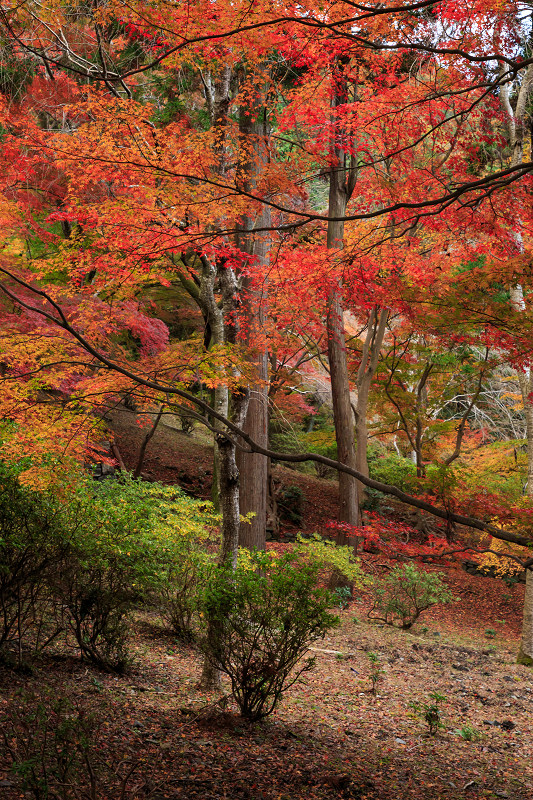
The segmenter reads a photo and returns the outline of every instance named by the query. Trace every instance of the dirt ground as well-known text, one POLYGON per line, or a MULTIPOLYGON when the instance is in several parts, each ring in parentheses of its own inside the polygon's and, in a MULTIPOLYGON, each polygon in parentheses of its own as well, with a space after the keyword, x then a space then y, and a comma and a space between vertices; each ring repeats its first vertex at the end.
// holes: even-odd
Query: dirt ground
MULTIPOLYGON (((67 697, 87 715, 94 711, 98 722, 91 736, 91 756, 95 773, 101 775, 96 798, 200 799, 293 800, 334 797, 373 800, 399 800, 405 798, 504 798, 530 800, 533 795, 533 742, 531 736, 531 703, 533 688, 531 671, 514 663, 521 587, 514 587, 511 600, 498 605, 501 586, 497 580, 470 577, 456 571, 447 578, 458 599, 450 612, 443 608, 428 613, 412 633, 366 621, 367 599, 363 594, 341 613, 342 625, 312 649, 317 665, 304 681, 289 690, 276 713, 255 726, 242 721, 230 699, 223 709, 215 703, 219 698, 196 689, 201 669, 201 656, 172 637, 154 614, 143 614, 137 619, 133 646, 136 664, 126 677, 102 673, 69 657, 46 658, 36 665, 32 676, 22 676, 0 669, 0 690, 3 730, 9 740, 13 720, 29 714, 17 690, 67 697), (442 728, 431 737, 422 715, 415 713, 409 704, 429 702, 429 693, 437 691, 442 695, 442 728), (371 691, 369 652, 377 654, 383 675, 375 696, 371 691), (132 768, 132 773, 121 788, 121 781, 132 768), (493 627, 495 636, 484 633, 493 627)), ((23 797, 4 748, 0 763, 0 784, 5 800, 23 797)), ((82 770, 79 784, 89 795, 89 780, 82 770)))
MULTIPOLYGON (((53 705, 61 696, 70 702, 70 717, 86 724, 84 754, 74 789, 67 781, 62 793, 52 797, 80 800, 317 800, 324 798, 350 798, 360 800, 478 800, 484 798, 533 799, 532 671, 515 663, 524 590, 521 584, 508 588, 499 580, 468 575, 457 567, 446 571, 446 580, 455 595, 454 603, 427 611, 410 632, 368 621, 369 598, 361 591, 341 613, 341 626, 314 647, 315 669, 287 692, 275 713, 261 723, 249 724, 240 719, 225 683, 224 699, 198 690, 202 656, 175 638, 154 612, 138 614, 132 635, 133 669, 124 677, 103 673, 62 651, 36 662, 32 674, 20 675, 0 666, 0 797, 5 800, 48 795, 23 793, 20 779, 25 770, 37 769, 43 737, 53 735, 53 705), (442 727, 430 736, 423 712, 416 712, 411 704, 429 704, 431 692, 438 692, 442 727), (375 695, 371 690, 371 653, 376 654, 381 676, 375 695), (9 770, 14 752, 19 764, 19 776, 9 770), (43 717, 34 712, 43 696, 43 717)), ((144 472, 201 496, 210 495, 211 453, 208 443, 162 425, 149 446, 144 472)), ((301 486, 306 496, 303 528, 321 531, 335 513, 335 484, 279 467, 278 473, 284 481, 301 486)), ((112 415, 116 439, 126 465, 132 467, 143 435, 124 411, 112 415)), ((364 553, 363 569, 377 575, 391 567, 382 556, 364 553)), ((292 545, 277 543, 269 546, 282 550, 292 545)))

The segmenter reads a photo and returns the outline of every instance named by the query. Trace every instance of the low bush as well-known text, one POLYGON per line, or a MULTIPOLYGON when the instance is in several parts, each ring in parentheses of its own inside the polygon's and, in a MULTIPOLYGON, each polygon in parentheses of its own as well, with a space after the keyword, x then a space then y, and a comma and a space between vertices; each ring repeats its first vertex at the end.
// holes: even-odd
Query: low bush
POLYGON ((57 636, 61 629, 54 618, 55 600, 50 588, 51 579, 56 573, 67 549, 64 521, 61 506, 55 498, 19 485, 17 469, 0 461, 0 651, 6 660, 15 650, 17 666, 21 667, 24 660, 33 652, 38 652, 57 636))
POLYGON ((380 491, 373 489, 369 487, 365 487, 364 498, 360 505, 360 508, 365 511, 373 511, 382 510, 388 506, 388 496, 380 491))
POLYGON ((353 546, 345 545, 338 545, 332 540, 322 538, 319 534, 315 533, 308 537, 298 534, 296 546, 293 551, 297 557, 303 560, 318 564, 325 575, 325 582, 331 587, 344 587, 348 584, 352 591, 356 588, 362 588, 367 584, 367 579, 360 567, 360 560, 354 556, 353 546))
POLYGON ((127 642, 130 614, 138 603, 154 603, 172 607, 175 624, 184 629, 192 622, 183 603, 192 603, 190 580, 184 578, 192 565, 196 583, 201 547, 196 543, 207 535, 204 523, 215 522, 207 504, 187 498, 179 489, 135 481, 124 475, 120 482, 81 480, 62 497, 48 492, 38 492, 19 483, 16 468, 0 463, 0 651, 5 661, 12 661, 14 652, 19 667, 30 652, 43 648, 63 632, 70 646, 75 646, 82 657, 103 669, 123 672, 129 661, 127 642), (191 542, 195 542, 195 562, 191 561, 191 542))
POLYGON ((422 570, 418 570, 414 564, 409 563, 402 566, 397 566, 381 581, 375 581, 372 588, 373 604, 368 615, 389 624, 397 624, 404 629, 409 629, 416 621, 423 611, 436 604, 450 602, 453 598, 451 592, 441 579, 441 574, 426 572, 422 570))
POLYGON ((213 571, 204 596, 204 612, 210 623, 203 645, 207 657, 214 667, 230 678, 234 697, 244 718, 257 721, 272 712, 286 690, 298 680, 301 675, 313 667, 314 658, 304 658, 310 644, 324 636, 339 620, 327 610, 335 602, 329 592, 317 586, 319 566, 316 562, 304 563, 293 554, 286 554, 278 558, 271 554, 256 551, 239 563, 235 571, 226 566, 213 571))
MULTIPOLYGON (((305 434, 304 442, 306 450, 337 461, 338 453, 335 432, 332 420, 325 422, 320 426, 314 430, 305 434)), ((324 479, 330 479, 336 477, 336 471, 330 467, 315 461, 313 464, 317 477, 324 479)))
POLYGON ((159 590, 159 609, 164 620, 174 635, 186 642, 191 642, 197 639, 201 628, 201 602, 202 592, 214 567, 216 556, 215 552, 209 552, 206 547, 197 537, 181 534, 169 557, 168 565, 159 590))
POLYGON ((368 461, 369 463, 369 474, 371 478, 386 484, 395 486, 406 492, 412 491, 416 486, 416 465, 410 460, 391 453, 384 455, 378 455, 370 452, 368 461))
MULTIPOLYGON (((278 420, 272 427, 269 440, 271 444, 271 449, 281 452, 294 453, 309 451, 336 460, 337 456, 337 449, 332 414, 323 409, 313 418, 313 424, 311 429, 304 431, 294 426, 289 429, 278 420)), ((304 472, 310 472, 314 471, 319 478, 333 478, 336 473, 334 469, 314 461, 312 464, 306 463, 295 465, 295 469, 304 472)))
POLYGON ((429 702, 412 701, 409 705, 412 710, 414 716, 424 720, 428 727, 429 735, 434 736, 438 733, 439 729, 444 727, 442 720, 442 711, 441 704, 446 701, 446 697, 435 690, 429 694, 429 702))
POLYGON ((460 736, 464 741, 474 742, 481 738, 479 731, 472 726, 467 724, 460 728, 455 730, 455 734, 460 736))
POLYGON ((377 693, 378 685, 384 681, 384 672, 379 654, 372 652, 368 652, 367 654, 369 661, 369 675, 371 683, 371 691, 375 696, 377 693))
POLYGON ((4 751, 10 766, 10 771, 22 791, 39 800, 54 798, 65 800, 84 797, 96 797, 97 776, 94 766, 94 737, 96 722, 93 716, 85 714, 65 699, 58 698, 49 690, 39 694, 28 692, 19 692, 4 710, 2 732, 4 751))
POLYGON ((61 587, 63 598, 69 610, 70 626, 82 655, 102 668, 123 671, 128 663, 127 644, 128 618, 133 608, 141 602, 154 604, 170 614, 179 632, 188 633, 191 621, 188 609, 195 600, 191 596, 192 585, 189 572, 197 582, 196 569, 201 552, 196 550, 196 561, 191 559, 193 540, 206 536, 204 523, 214 520, 209 505, 186 497, 178 488, 146 483, 125 477, 123 482, 109 481, 91 487, 93 494, 89 508, 85 505, 87 524, 73 542, 61 587))
POLYGON ((180 639, 186 642, 191 642, 196 639, 199 608, 198 602, 200 589, 208 573, 208 569, 211 563, 206 554, 194 551, 183 555, 183 559, 179 561, 169 569, 167 582, 162 586, 161 593, 162 602, 160 608, 163 619, 173 633, 180 639))

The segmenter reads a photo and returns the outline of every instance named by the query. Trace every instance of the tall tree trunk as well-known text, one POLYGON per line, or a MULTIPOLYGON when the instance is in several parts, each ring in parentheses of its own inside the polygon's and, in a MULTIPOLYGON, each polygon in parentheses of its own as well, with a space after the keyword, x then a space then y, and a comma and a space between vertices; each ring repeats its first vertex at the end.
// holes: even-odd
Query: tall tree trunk
MULTIPOLYGON (((210 69, 200 72, 210 123, 215 132, 214 150, 218 161, 217 170, 221 177, 226 174, 227 164, 227 149, 226 145, 228 113, 232 95, 232 89, 236 90, 234 73, 229 65, 222 65, 214 75, 210 69)), ((220 344, 226 342, 226 336, 224 314, 216 299, 214 289, 218 274, 218 269, 204 258, 202 262, 202 280, 200 286, 200 307, 208 310, 207 318, 213 343, 220 344)), ((223 506, 227 505, 226 499, 222 497, 223 468, 221 464, 221 449, 217 442, 217 435, 215 434, 213 454, 213 474, 212 497, 214 506, 224 514, 223 506)), ((225 416, 229 414, 229 393, 226 386, 220 385, 214 389, 214 407, 217 412, 225 416)), ((222 429, 221 425, 215 420, 212 425, 216 429, 222 429)), ((233 296, 233 286, 229 291, 233 296)), ((237 545, 235 545, 235 555, 237 551, 237 545)))
MULTIPOLYGON (((231 565, 232 569, 236 568, 238 555, 240 523, 239 494, 240 485, 239 474, 236 459, 236 447, 232 439, 222 430, 215 437, 215 441, 218 451, 219 476, 220 484, 220 499, 222 515, 222 542, 219 558, 220 565, 231 565)), ((249 395, 247 391, 232 393, 230 407, 231 419, 237 426, 242 427, 247 413, 249 395)), ((205 691, 214 691, 220 688, 220 674, 207 657, 205 657, 199 686, 205 691)), ((207 619, 207 625, 209 630, 207 639, 212 639, 216 634, 215 624, 212 619, 207 619)))
MULTIPOLYGON (((222 432, 216 435, 216 441, 219 453, 220 485, 220 490, 222 514, 222 546, 220 554, 220 563, 225 565, 229 563, 234 570, 237 562, 239 542, 240 520, 240 472, 238 468, 236 456, 237 448, 231 439, 222 432)), ((247 392, 232 394, 232 421, 241 428, 247 413, 249 397, 247 392)))
MULTIPOLYGON (((519 89, 515 109, 512 108, 510 100, 510 81, 504 82, 500 89, 500 101, 507 118, 508 140, 511 151, 511 163, 514 167, 523 161, 527 103, 533 90, 533 64, 530 64, 524 74, 519 89)), ((522 397, 526 422, 527 452, 528 462, 527 495, 533 499, 533 405, 530 398, 533 390, 533 375, 530 367, 523 372, 519 372, 518 376, 522 397)), ((521 643, 517 659, 519 663, 533 666, 533 573, 530 567, 526 572, 526 589, 524 601, 522 636, 521 643)), ((518 285, 511 288, 511 304, 516 311, 525 311, 525 302, 522 287, 518 285)), ((523 252, 522 234, 518 231, 516 238, 518 252, 523 252)), ((509 67, 501 64, 500 73, 504 78, 509 67)))
MULTIPOLYGON (((367 413, 370 389, 377 367, 388 319, 388 309, 374 307, 371 312, 356 381, 357 389, 357 401, 355 410, 356 426, 356 469, 365 476, 369 477, 369 472, 367 455, 368 441, 367 413)), ((365 486, 358 482, 359 504, 363 502, 365 495, 365 486)))
MULTIPOLYGON (((533 390, 533 371, 529 368, 524 372, 520 372, 518 376, 521 391, 526 422, 527 458, 527 475, 526 492, 529 498, 533 499, 533 404, 531 400, 531 394, 533 390)), ((529 567, 526 571, 526 587, 524 599, 521 641, 517 657, 517 663, 533 667, 533 570, 529 567)), ((517 290, 521 287, 513 287, 510 297, 516 296, 517 290)))
POLYGON ((533 371, 528 367, 525 371, 518 374, 519 385, 520 387, 526 424, 527 458, 527 474, 526 493, 528 497, 533 498, 533 403, 532 399, 533 389, 533 371))
MULTIPOLYGON (((338 460, 355 469, 356 463, 354 432, 350 395, 342 306, 339 292, 335 291, 329 296, 327 320, 328 350, 335 431, 337 446, 338 460)), ((359 521, 358 496, 356 479, 342 471, 339 475, 339 520, 356 526, 359 521)), ((340 534, 338 543, 345 543, 346 537, 340 534)))
MULTIPOLYGON (((255 228, 268 228, 271 223, 270 209, 264 205, 258 214, 245 216, 238 238, 239 248, 249 257, 250 267, 243 276, 241 286, 241 312, 244 316, 246 329, 244 333, 245 342, 254 354, 253 361, 256 383, 250 387, 250 394, 247 412, 243 427, 244 431, 263 447, 268 447, 268 353, 264 337, 267 294, 266 278, 270 259, 271 238, 268 231, 253 232, 255 228)), ((242 516, 251 515, 247 521, 241 523, 239 541, 240 545, 249 549, 264 549, 266 541, 268 482, 268 467, 267 458, 261 454, 238 451, 237 459, 240 475, 240 511, 242 516)), ((268 131, 264 108, 260 97, 241 110, 239 125, 241 147, 240 168, 243 190, 257 194, 259 182, 269 160, 268 131)))
POLYGON ((530 568, 526 570, 526 587, 524 599, 522 634, 520 647, 517 659, 517 663, 532 667, 533 665, 533 570, 530 568))
MULTIPOLYGON (((225 427, 215 420, 215 454, 220 504, 222 515, 222 542, 220 554, 220 564, 231 563, 234 568, 237 562, 240 523, 239 502, 239 471, 236 461, 236 447, 231 437, 227 437, 225 427)), ((212 344, 222 344, 228 342, 235 343, 235 331, 234 316, 238 300, 235 274, 233 270, 224 264, 215 265, 202 255, 200 278, 200 298, 210 325, 212 344), (216 284, 222 293, 222 304, 218 303, 215 291, 216 284)), ((242 426, 246 415, 248 400, 248 392, 233 393, 230 401, 228 387, 222 383, 215 387, 215 410, 224 416, 232 419, 237 425, 242 426)), ((206 656, 204 660, 200 686, 204 690, 214 691, 220 689, 220 674, 206 656)), ((207 619, 211 639, 217 633, 213 629, 214 621, 207 619)))
MULTIPOLYGON (((328 351, 335 431, 339 461, 353 468, 356 464, 356 459, 345 335, 342 299, 342 287, 339 280, 332 288, 327 299, 327 313, 326 320, 328 351)), ((356 166, 349 167, 346 149, 343 145, 344 135, 335 112, 338 106, 347 101, 347 84, 344 73, 345 63, 336 61, 332 78, 333 86, 331 103, 333 132, 330 153, 331 160, 328 214, 327 247, 333 258, 343 250, 344 220, 348 201, 355 185, 356 166)), ((356 526, 359 522, 359 513, 357 483, 354 477, 341 472, 339 476, 339 520, 356 526)), ((338 543, 346 543, 347 537, 342 532, 337 536, 338 543)))
MULTIPOLYGON (((237 450, 237 459, 240 475, 240 507, 241 515, 253 514, 247 521, 241 522, 240 527, 239 544, 251 550, 256 549, 264 549, 266 541, 266 529, 268 482, 268 462, 265 456, 255 453, 250 453, 237 450)), ((242 429, 250 436, 263 447, 268 447, 267 416, 266 412, 267 400, 266 385, 257 385, 251 388, 247 417, 242 429)), ((260 361, 257 371, 257 378, 266 380, 266 374, 260 361)))

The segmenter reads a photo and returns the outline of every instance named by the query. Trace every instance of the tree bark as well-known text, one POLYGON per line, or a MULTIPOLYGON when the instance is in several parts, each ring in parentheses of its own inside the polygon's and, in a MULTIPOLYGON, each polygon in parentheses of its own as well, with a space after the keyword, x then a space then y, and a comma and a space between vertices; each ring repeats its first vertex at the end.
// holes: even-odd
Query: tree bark
POLYGON ((519 372, 518 377, 521 392, 526 424, 527 458, 527 474, 526 493, 528 497, 533 498, 533 404, 531 397, 533 390, 533 371, 529 368, 524 372, 519 372))
MULTIPOLYGON (((240 527, 239 544, 251 550, 265 548, 266 538, 267 497, 268 489, 268 467, 267 458, 261 454, 244 452, 240 449, 237 454, 240 476, 240 507, 241 515, 253 514, 248 521, 241 522, 240 527)), ((266 396, 266 386, 255 385, 251 390, 247 416, 243 428, 246 433, 266 447, 268 446, 267 417, 265 410, 267 401, 266 396)), ((258 377, 262 376, 261 364, 258 368, 258 377)))
MULTIPOLYGON (((331 289, 328 296, 326 323, 333 410, 338 459, 355 470, 356 457, 344 326, 341 283, 339 279, 331 289)), ((356 166, 349 166, 342 128, 335 113, 336 108, 347 101, 347 83, 344 73, 345 64, 336 62, 332 78, 333 86, 331 104, 333 113, 331 121, 333 132, 330 154, 331 159, 328 214, 327 247, 334 257, 343 250, 344 220, 348 201, 355 185, 356 166)), ((355 526, 359 523, 359 512, 357 482, 352 476, 341 472, 339 476, 339 520, 355 526)), ((338 542, 344 544, 347 540, 346 534, 340 532, 337 538, 338 542)))
POLYGON ((221 497, 222 523, 222 544, 219 561, 223 564, 231 564, 232 569, 236 568, 238 552, 240 521, 239 496, 239 472, 236 461, 235 445, 221 433, 216 435, 216 442, 219 454, 219 462, 221 497))
POLYGON ((533 573, 532 569, 526 569, 526 584, 523 615, 522 636, 517 661, 520 664, 531 667, 533 666, 533 573))
MULTIPOLYGON (((357 387, 357 402, 355 410, 356 424, 356 470, 368 478, 369 472, 367 456, 368 440, 367 413, 369 396, 372 380, 376 371, 388 319, 388 309, 379 309, 375 307, 371 312, 369 319, 368 328, 356 381, 357 387)), ((365 486, 358 481, 359 504, 363 501, 365 496, 365 486)))
MULTIPOLYGON (((328 356, 330 371, 333 410, 338 459, 343 463, 355 469, 356 465, 354 434, 350 397, 349 382, 342 308, 338 292, 334 291, 330 296, 328 304, 327 326, 328 342, 328 356)), ((339 475, 339 520, 356 526, 359 521, 357 482, 352 476, 342 472, 339 475)), ((345 537, 341 535, 339 543, 345 543, 345 537)))
MULTIPOLYGON (((527 102, 533 90, 533 64, 530 64, 523 76, 514 111, 510 101, 510 81, 504 82, 500 89, 500 101, 507 118, 508 140, 511 151, 511 165, 516 166, 523 162, 527 102)), ((519 372, 518 376, 522 397, 526 422, 527 452, 528 463, 527 496, 533 498, 533 405, 530 398, 533 387, 533 373, 528 367, 525 372, 519 372)), ((526 572, 526 589, 525 593, 521 644, 517 658, 518 663, 533 667, 533 574, 530 567, 526 572)), ((525 311, 525 301, 521 285, 511 286, 511 304, 516 311, 525 311)), ((516 238, 517 252, 523 252, 522 234, 518 231, 516 238)), ((508 68, 502 64, 500 74, 504 77, 508 68)))
MULTIPOLYGON (((236 444, 225 435, 227 429, 224 423, 215 416, 212 423, 215 430, 214 480, 218 482, 217 490, 222 517, 222 540, 219 560, 221 564, 229 563, 235 568, 238 555, 240 521, 239 504, 239 471, 236 461, 236 444)), ((209 324, 212 344, 236 343, 235 314, 238 303, 238 289, 234 270, 224 263, 213 264, 207 257, 200 256, 199 303, 209 324), (216 287, 220 290, 223 300, 219 303, 215 292, 216 287)), ((248 391, 233 392, 231 396, 227 385, 218 383, 214 392, 214 413, 221 415, 240 427, 244 424, 248 404, 248 391)), ((220 689, 220 673, 205 656, 199 687, 207 691, 216 691, 220 689)), ((213 621, 208 619, 209 636, 214 636, 213 621)))
MULTIPOLYGON (((248 263, 241 281, 241 312, 244 318, 244 340, 253 354, 253 365, 256 382, 251 386, 248 407, 243 426, 244 431, 263 446, 268 447, 268 355, 266 343, 264 339, 267 293, 266 277, 270 259, 270 234, 266 232, 254 233, 254 228, 268 228, 271 223, 270 208, 263 206, 257 215, 245 215, 238 239, 239 248, 246 254, 248 263)), ((239 541, 240 545, 249 549, 264 549, 266 542, 267 505, 268 489, 268 465, 266 456, 238 451, 237 462, 240 474, 240 516, 250 515, 249 519, 241 523, 239 541)), ((241 110, 239 125, 241 147, 240 166, 243 190, 257 194, 261 177, 267 165, 269 157, 268 138, 269 134, 262 101, 260 97, 241 110)))

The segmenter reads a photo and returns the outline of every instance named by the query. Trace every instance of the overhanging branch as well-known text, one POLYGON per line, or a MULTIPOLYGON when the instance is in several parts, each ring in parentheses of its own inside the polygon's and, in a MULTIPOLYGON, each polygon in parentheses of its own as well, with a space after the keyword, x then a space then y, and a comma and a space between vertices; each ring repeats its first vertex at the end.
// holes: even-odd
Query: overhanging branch
MULTIPOLYGON (((274 451, 264 447, 256 442, 238 426, 200 398, 185 390, 167 383, 163 383, 137 374, 121 364, 117 363, 96 348, 78 331, 69 322, 59 304, 43 290, 36 288, 5 268, 0 267, 0 272, 23 288, 46 301, 51 306, 52 312, 36 306, 20 297, 4 283, 0 283, 0 290, 20 307, 38 314, 70 334, 81 346, 84 350, 108 369, 122 375, 138 385, 169 395, 174 395, 192 404, 225 426, 225 435, 243 450, 260 454, 275 460, 287 463, 302 463, 308 461, 313 461, 353 476, 365 486, 397 498, 405 504, 422 510, 435 517, 484 532, 499 540, 529 548, 533 547, 533 539, 523 535, 497 527, 478 518, 456 513, 450 510, 438 507, 426 501, 408 494, 396 487, 375 480, 340 462, 322 455, 308 452, 293 454, 274 451)), ((533 559, 527 559, 527 567, 533 566, 533 559)), ((198 418, 203 421, 199 414, 198 418)))

